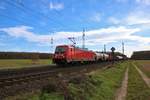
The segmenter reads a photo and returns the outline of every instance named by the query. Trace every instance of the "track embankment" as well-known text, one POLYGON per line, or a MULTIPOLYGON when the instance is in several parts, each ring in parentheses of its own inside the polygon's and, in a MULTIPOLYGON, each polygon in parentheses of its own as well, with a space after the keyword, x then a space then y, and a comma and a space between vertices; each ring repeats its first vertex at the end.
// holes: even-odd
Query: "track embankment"
POLYGON ((63 66, 60 67, 55 65, 50 66, 46 66, 34 68, 20 69, 14 70, 2 70, 0 76, 0 99, 2 99, 9 96, 14 96, 14 95, 26 92, 28 92, 36 90, 41 89, 49 84, 51 78, 56 79, 60 78, 67 81, 68 80, 75 76, 80 74, 80 75, 84 73, 84 74, 92 71, 98 69, 111 66, 111 63, 105 62, 101 63, 97 63, 88 65, 84 65, 68 66, 65 67, 63 66))

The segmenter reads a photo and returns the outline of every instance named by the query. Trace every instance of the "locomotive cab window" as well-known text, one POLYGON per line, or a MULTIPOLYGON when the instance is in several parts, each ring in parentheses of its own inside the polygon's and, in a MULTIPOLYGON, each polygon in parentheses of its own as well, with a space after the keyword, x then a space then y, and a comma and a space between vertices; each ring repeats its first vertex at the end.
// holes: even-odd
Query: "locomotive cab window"
POLYGON ((66 50, 66 48, 62 47, 57 47, 55 51, 55 53, 64 53, 66 50))

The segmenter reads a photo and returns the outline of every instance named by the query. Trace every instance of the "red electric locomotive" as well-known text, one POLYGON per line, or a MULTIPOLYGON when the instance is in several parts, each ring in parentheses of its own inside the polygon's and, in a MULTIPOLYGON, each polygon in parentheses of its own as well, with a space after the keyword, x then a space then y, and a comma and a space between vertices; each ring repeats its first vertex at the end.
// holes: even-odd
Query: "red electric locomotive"
POLYGON ((76 47, 71 45, 59 45, 61 46, 57 46, 55 52, 54 56, 53 57, 53 62, 57 64, 64 64, 78 62, 91 62, 96 60, 96 54, 92 51, 90 51, 79 48, 76 47))

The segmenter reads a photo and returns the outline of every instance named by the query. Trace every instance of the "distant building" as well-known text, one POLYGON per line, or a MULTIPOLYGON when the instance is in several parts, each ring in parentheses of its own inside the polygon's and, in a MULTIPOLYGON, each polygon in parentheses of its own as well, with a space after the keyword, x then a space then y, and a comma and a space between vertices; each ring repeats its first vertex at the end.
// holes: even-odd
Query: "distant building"
POLYGON ((131 57, 131 59, 142 60, 150 60, 150 51, 137 51, 133 52, 133 53, 131 57))

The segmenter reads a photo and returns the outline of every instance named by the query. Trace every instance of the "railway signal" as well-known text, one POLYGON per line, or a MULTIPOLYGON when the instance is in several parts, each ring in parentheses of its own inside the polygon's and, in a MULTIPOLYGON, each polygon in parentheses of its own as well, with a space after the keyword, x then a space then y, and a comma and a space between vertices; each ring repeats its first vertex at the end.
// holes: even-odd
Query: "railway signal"
POLYGON ((115 48, 114 47, 111 48, 112 54, 112 65, 114 62, 115 53, 114 55, 115 48))
POLYGON ((115 50, 114 46, 113 48, 112 46, 111 51, 114 52, 115 50))

